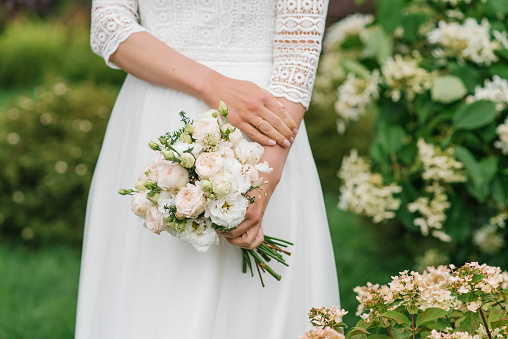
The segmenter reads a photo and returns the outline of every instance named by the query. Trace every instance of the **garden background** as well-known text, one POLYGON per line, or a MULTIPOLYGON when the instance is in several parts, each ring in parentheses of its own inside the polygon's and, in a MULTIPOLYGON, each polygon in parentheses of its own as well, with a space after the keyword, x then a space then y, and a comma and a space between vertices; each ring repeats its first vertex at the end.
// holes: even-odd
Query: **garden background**
MULTIPOLYGON (((0 298, 0 338, 71 338, 73 334, 84 214, 88 189, 109 114, 125 74, 106 67, 102 59, 94 55, 89 48, 89 22, 90 2, 77 0, 7 0, 0 3, 0 298)), ((386 283, 390 277, 405 269, 421 270, 428 265, 446 264, 457 258, 449 255, 450 248, 417 232, 408 232, 404 226, 394 221, 375 223, 337 208, 341 183, 337 176, 342 160, 354 147, 361 154, 367 154, 376 134, 375 115, 366 116, 350 126, 344 134, 338 134, 336 126, 337 116, 333 105, 325 106, 313 103, 306 115, 306 124, 322 183, 335 253, 341 295, 342 307, 351 312, 344 321, 351 325, 359 319, 354 316, 357 305, 353 288, 371 282, 386 283)), ((352 1, 331 1, 327 26, 351 13, 375 11, 371 4, 356 5, 352 1)), ((497 265, 506 265, 506 248, 490 256, 480 255, 469 243, 461 246, 463 259, 491 262, 497 265)))

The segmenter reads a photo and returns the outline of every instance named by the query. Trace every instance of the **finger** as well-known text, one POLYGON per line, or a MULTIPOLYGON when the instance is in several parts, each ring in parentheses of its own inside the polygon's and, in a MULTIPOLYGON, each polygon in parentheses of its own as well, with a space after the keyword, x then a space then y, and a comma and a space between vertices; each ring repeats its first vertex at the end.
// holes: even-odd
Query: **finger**
POLYGON ((283 122, 287 127, 293 134, 293 137, 295 137, 298 129, 297 125, 286 109, 285 106, 274 97, 265 103, 265 107, 277 115, 283 122))
POLYGON ((264 239, 263 230, 262 232, 262 228, 258 223, 258 226, 250 229, 239 237, 232 239, 227 239, 228 242, 233 245, 248 249, 254 249, 260 245, 264 239))
POLYGON ((254 118, 257 122, 256 129, 263 134, 276 141, 276 143, 284 147, 289 147, 290 143, 289 139, 294 140, 292 136, 292 132, 289 131, 282 122, 282 120, 270 112, 271 113, 265 114, 266 119, 258 117, 254 118), (291 136, 288 138, 273 126, 272 123, 276 124, 282 129, 286 128, 286 132, 289 132, 291 136))
POLYGON ((255 141, 263 145, 269 146, 273 146, 277 144, 275 140, 264 134, 257 129, 251 124, 247 122, 245 122, 238 125, 239 129, 246 134, 255 141))

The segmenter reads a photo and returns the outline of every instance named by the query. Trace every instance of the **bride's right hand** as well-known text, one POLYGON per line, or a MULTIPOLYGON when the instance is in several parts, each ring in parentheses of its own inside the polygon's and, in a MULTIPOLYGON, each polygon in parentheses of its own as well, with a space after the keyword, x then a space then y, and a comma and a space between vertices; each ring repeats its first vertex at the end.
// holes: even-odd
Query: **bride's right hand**
POLYGON ((229 113, 227 119, 232 125, 237 127, 255 141, 263 145, 270 146, 277 144, 283 147, 289 147, 294 140, 297 132, 297 125, 286 110, 285 106, 278 101, 272 94, 253 83, 249 81, 237 80, 221 76, 208 90, 204 90, 205 95, 203 99, 210 108, 217 108, 221 100, 227 104, 229 113))

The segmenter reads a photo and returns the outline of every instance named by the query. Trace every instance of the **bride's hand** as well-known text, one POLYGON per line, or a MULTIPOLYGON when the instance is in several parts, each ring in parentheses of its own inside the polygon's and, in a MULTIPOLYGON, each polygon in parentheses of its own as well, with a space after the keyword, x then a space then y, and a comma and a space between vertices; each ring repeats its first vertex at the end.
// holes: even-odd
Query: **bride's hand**
POLYGON ((277 144, 287 148, 293 142, 297 132, 297 126, 293 119, 289 114, 283 104, 267 91, 253 83, 248 81, 238 80, 220 76, 215 83, 209 86, 209 90, 205 90, 205 94, 203 99, 209 107, 216 108, 221 100, 227 104, 229 113, 227 119, 229 121, 254 140, 259 143, 266 146, 273 146, 277 144))

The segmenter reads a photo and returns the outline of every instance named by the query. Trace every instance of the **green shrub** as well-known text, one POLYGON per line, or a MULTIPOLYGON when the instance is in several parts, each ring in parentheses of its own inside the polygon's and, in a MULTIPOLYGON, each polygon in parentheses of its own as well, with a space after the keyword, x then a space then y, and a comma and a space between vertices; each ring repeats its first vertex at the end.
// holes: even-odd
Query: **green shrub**
POLYGON ((0 130, 0 184, 0 232, 5 237, 22 238, 36 243, 54 240, 63 240, 77 243, 81 240, 87 194, 92 174, 100 148, 110 111, 117 91, 110 88, 98 88, 90 83, 70 86, 64 82, 55 82, 50 85, 36 88, 32 96, 20 96, 14 104, 6 106, 0 114, 1 123, 0 130))

